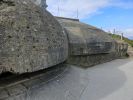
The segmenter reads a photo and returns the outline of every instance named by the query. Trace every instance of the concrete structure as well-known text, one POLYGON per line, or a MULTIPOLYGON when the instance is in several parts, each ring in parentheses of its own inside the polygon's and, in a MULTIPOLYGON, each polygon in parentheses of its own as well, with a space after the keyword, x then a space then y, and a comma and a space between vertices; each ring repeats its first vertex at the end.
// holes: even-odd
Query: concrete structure
MULTIPOLYGON (((77 19, 53 17, 50 13, 46 11, 46 1, 42 2, 42 1, 38 2, 38 0, 1 0, 0 3, 0 64, 0 100, 53 100, 80 100, 84 98, 83 94, 90 81, 88 77, 89 73, 88 70, 81 69, 83 67, 87 67, 112 60, 118 58, 125 56, 127 51, 128 45, 126 44, 117 42, 110 37, 107 33, 95 27, 82 23, 77 19), (14 76, 5 74, 1 74, 3 72, 9 72, 23 74, 14 76), (74 68, 71 64, 77 65, 74 68), (67 61, 68 65, 63 61, 67 61), (82 67, 77 69, 77 66, 82 67), (39 8, 40 5, 43 9, 39 8), (28 72, 34 72, 32 73, 26 73, 28 72)), ((116 70, 112 70, 113 74, 116 70)), ((102 81, 104 75, 102 73, 102 81)), ((95 80, 95 77, 90 78, 95 80)), ((108 75, 113 75, 112 73, 108 75)))
POLYGON ((1 0, 0 3, 0 32, 0 73, 2 72, 9 71, 15 73, 21 73, 37 71, 43 69, 50 67, 63 62, 67 59, 68 55, 68 46, 67 37, 65 33, 60 25, 52 15, 44 9, 44 10, 34 4, 29 0, 1 0))
POLYGON ((68 63, 84 66, 88 67, 94 65, 105 62, 110 61, 117 58, 122 57, 126 54, 128 46, 127 44, 123 43, 119 43, 111 38, 107 33, 102 30, 90 25, 85 24, 81 22, 77 19, 64 18, 60 17, 56 17, 57 19, 60 23, 64 29, 68 36, 69 44, 69 54, 68 63))
POLYGON ((84 66, 90 66, 101 63, 109 61, 120 57, 125 55, 127 50, 127 44, 122 43, 118 43, 111 38, 108 34, 101 30, 95 27, 82 23, 77 19, 66 18, 62 18, 56 17, 56 19, 48 12, 46 10, 46 0, 11 0, 13 1, 7 0, 0 1, 1 5, 0 14, 1 12, 0 29, 0 66, 0 73, 5 72, 21 73, 32 72, 44 69, 58 64, 63 62, 67 60, 69 63, 76 64, 84 66), (40 5, 43 9, 43 10, 39 7, 40 5), (67 56, 69 51, 69 57, 67 56), (58 20, 60 23, 59 25, 58 20), (69 44, 69 49, 68 47, 69 44))
POLYGON ((47 7, 46 0, 30 0, 32 1, 37 5, 43 8, 44 9, 48 8, 47 7))
POLYGON ((67 59, 69 63, 77 64, 85 66, 91 66, 96 64, 101 63, 115 59, 126 54, 127 49, 127 45, 122 43, 118 43, 115 41, 103 31, 95 27, 82 23, 77 19, 65 18, 61 18, 57 17, 57 20, 61 23, 59 24, 51 14, 46 11, 46 0, 32 0, 32 3, 30 0, 26 1, 26 0, 22 1, 18 0, 8 1, 2 0, 1 5, 2 9, 0 11, 2 20, 0 22, 1 33, 0 37, 1 39, 0 43, 1 48, 0 53, 0 73, 7 71, 18 73, 32 72, 47 68, 52 66, 63 62, 67 59), (43 10, 37 6, 35 5, 42 6, 43 10), (68 59, 68 52, 69 50, 69 57, 68 59), (69 49, 67 48, 69 43, 69 49), (61 28, 60 24, 63 26, 61 28), (32 4, 34 3, 37 5, 32 4))

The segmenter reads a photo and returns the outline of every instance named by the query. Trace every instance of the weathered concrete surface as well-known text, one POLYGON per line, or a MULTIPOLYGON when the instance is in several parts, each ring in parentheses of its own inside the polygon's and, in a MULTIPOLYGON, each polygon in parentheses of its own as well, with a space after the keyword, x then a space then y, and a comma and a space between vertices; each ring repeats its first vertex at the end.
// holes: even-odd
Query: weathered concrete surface
POLYGON ((44 9, 46 9, 47 6, 46 1, 47 0, 30 0, 32 1, 37 5, 43 8, 44 9))
POLYGON ((133 59, 119 59, 114 61, 99 65, 86 69, 85 69, 80 66, 67 65, 67 66, 62 65, 62 67, 61 66, 51 73, 54 73, 49 75, 50 71, 46 74, 42 74, 33 79, 30 79, 24 82, 4 88, 1 90, 0 88, 0 100, 133 100, 133 94, 132 96, 133 90, 133 63, 133 59), (63 68, 60 70, 59 68, 63 68), (18 93, 16 94, 13 93, 18 93))
POLYGON ((1 0, 0 3, 0 73, 4 71, 10 71, 16 73, 32 72, 35 71, 42 69, 47 68, 65 61, 67 57, 68 53, 68 46, 67 37, 65 33, 60 25, 51 14, 44 9, 44 10, 37 6, 32 2, 29 0, 1 0))
POLYGON ((128 53, 130 57, 133 57, 133 47, 129 46, 128 47, 128 53))
POLYGON ((128 45, 124 43, 115 43, 115 50, 114 52, 106 53, 97 54, 87 55, 79 55, 81 56, 77 55, 73 55, 69 56, 68 60, 67 61, 68 63, 76 65, 83 66, 86 68, 87 67, 92 66, 103 63, 111 61, 117 59, 121 58, 126 57, 128 45))
POLYGON ((125 56, 127 52, 128 45, 124 43, 119 43, 112 39, 107 33, 102 30, 92 26, 85 24, 81 22, 77 19, 64 18, 60 17, 56 17, 57 19, 64 28, 64 29, 68 36, 69 44, 69 54, 68 63, 78 65, 87 67, 113 60, 121 57, 125 56))
POLYGON ((115 49, 114 48, 115 41, 105 32, 93 26, 88 25, 78 21, 78 20, 71 19, 67 18, 56 17, 57 19, 60 23, 65 29, 68 36, 69 42, 69 49, 70 55, 88 55, 106 53, 114 52, 115 49))

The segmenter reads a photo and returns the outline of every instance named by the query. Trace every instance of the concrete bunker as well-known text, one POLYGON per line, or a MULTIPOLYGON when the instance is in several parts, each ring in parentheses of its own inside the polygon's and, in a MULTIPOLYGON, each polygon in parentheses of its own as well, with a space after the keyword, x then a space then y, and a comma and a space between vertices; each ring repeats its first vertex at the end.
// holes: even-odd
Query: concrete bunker
POLYGON ((0 2, 0 12, 1 16, 0 25, 0 73, 5 72, 21 73, 32 72, 47 68, 55 65, 65 61, 67 59, 68 55, 68 44, 66 35, 62 28, 56 19, 45 9, 42 10, 39 6, 35 5, 31 0, 4 0, 0 2))
POLYGON ((56 18, 60 23, 64 29, 67 34, 69 43, 69 54, 68 63, 73 64, 84 66, 86 66, 86 67, 94 65, 105 62, 122 57, 126 54, 128 46, 127 44, 123 43, 119 43, 110 37, 107 33, 102 30, 90 25, 85 24, 81 22, 77 19, 66 18, 60 17, 56 17, 56 18))

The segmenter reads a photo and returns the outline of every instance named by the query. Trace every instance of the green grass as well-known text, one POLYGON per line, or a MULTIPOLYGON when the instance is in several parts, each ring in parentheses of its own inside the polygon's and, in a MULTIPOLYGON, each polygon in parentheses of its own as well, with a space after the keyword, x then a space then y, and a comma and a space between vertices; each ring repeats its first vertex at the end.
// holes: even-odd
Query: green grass
MULTIPOLYGON (((125 37, 123 37, 123 40, 127 43, 132 47, 133 47, 133 40, 131 40, 125 37)), ((121 36, 120 35, 112 34, 109 33, 110 36, 115 39, 120 40, 121 38, 121 36)))

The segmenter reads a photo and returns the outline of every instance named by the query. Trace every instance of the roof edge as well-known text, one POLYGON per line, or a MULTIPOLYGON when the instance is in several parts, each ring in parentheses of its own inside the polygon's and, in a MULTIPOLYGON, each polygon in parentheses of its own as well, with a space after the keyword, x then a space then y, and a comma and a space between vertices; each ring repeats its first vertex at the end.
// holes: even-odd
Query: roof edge
POLYGON ((64 19, 68 20, 77 21, 79 22, 79 19, 74 18, 70 18, 64 17, 55 16, 55 18, 60 19, 64 19))

